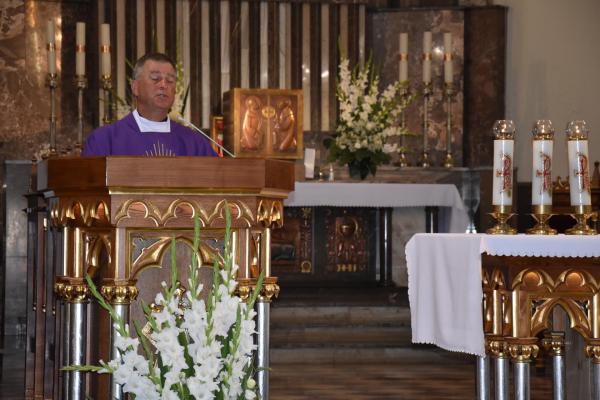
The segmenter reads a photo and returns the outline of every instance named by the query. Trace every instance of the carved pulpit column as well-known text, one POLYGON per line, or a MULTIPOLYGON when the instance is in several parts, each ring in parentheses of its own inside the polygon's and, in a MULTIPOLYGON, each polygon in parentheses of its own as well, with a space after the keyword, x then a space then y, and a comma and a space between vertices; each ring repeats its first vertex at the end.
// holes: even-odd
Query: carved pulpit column
MULTIPOLYGON (((132 301, 136 299, 139 292, 135 281, 130 281, 120 282, 112 280, 108 280, 107 282, 102 284, 100 292, 107 302, 112 305, 117 315, 124 321, 129 321, 129 307, 132 301)), ((118 332, 114 325, 114 321, 111 320, 110 344, 111 358, 112 360, 120 358, 120 353, 115 343, 115 339, 118 334, 118 332)), ((117 400, 125 399, 124 398, 121 386, 112 381, 110 391, 110 399, 117 400)))

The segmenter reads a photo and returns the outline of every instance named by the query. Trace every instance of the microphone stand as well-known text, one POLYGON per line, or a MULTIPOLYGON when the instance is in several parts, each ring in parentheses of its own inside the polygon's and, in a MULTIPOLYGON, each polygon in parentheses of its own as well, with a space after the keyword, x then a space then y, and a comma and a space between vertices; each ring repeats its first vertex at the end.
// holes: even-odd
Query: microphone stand
POLYGON ((225 153, 231 157, 236 159, 236 156, 229 151, 223 146, 210 137, 210 136, 203 131, 192 123, 185 120, 183 117, 179 116, 178 118, 179 122, 183 123, 202 135, 209 140, 225 153))

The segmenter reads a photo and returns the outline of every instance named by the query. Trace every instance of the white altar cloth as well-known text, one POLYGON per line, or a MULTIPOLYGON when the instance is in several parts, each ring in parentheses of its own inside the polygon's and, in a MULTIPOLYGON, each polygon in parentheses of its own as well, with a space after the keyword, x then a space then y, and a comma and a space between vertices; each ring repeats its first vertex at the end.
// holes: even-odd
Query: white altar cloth
POLYGON ((572 257, 600 257, 600 236, 575 236, 563 235, 549 236, 515 235, 455 234, 416 234, 408 242, 406 248, 408 275, 408 289, 411 315, 412 339, 413 343, 431 343, 448 350, 464 352, 481 356, 485 355, 482 308, 481 254, 501 256, 572 257))
POLYGON ((295 189, 284 202, 285 206, 299 207, 318 206, 351 207, 423 207, 428 206, 449 207, 448 226, 443 229, 449 232, 465 232, 469 222, 468 216, 462 200, 455 185, 449 184, 410 184, 388 183, 357 183, 329 182, 295 182, 295 189))

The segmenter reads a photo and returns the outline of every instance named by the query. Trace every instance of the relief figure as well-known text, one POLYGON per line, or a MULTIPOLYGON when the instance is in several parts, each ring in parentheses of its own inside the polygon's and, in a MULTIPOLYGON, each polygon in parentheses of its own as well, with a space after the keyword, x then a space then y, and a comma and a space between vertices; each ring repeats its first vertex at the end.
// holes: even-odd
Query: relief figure
POLYGON ((278 148, 279 151, 294 151, 297 144, 295 134, 295 116, 291 106, 291 102, 288 98, 278 103, 277 108, 279 110, 278 115, 274 129, 275 129, 275 137, 277 138, 278 148))
POLYGON ((244 115, 242 127, 241 144, 243 150, 259 150, 262 141, 261 132, 262 119, 260 110, 262 106, 260 100, 255 96, 249 96, 245 101, 246 110, 244 115))

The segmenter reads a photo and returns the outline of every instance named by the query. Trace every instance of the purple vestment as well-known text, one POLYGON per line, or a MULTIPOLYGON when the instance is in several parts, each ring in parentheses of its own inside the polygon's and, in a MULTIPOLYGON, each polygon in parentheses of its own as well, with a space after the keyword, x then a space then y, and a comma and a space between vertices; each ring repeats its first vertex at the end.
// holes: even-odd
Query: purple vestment
POLYGON ((121 155, 144 156, 217 156, 209 141, 201 135, 173 121, 169 122, 171 132, 166 133, 160 132, 141 132, 132 113, 112 124, 101 127, 90 134, 86 141, 81 156, 100 156, 121 155))

